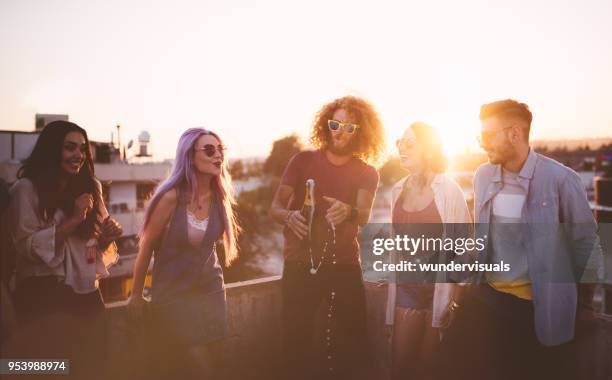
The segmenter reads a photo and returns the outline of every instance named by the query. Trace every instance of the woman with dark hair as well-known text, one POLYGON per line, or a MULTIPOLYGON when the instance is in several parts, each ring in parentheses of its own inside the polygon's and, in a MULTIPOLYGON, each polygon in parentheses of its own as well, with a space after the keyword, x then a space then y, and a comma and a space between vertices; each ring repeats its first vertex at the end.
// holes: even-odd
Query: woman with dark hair
POLYGON ((146 214, 138 256, 135 267, 130 309, 137 318, 142 314, 144 280, 153 252, 155 256, 153 272, 151 314, 156 337, 155 347, 166 349, 156 362, 157 376, 211 378, 215 372, 211 361, 211 344, 227 336, 226 303, 223 274, 216 248, 219 239, 224 242, 225 264, 229 265, 237 256, 237 238, 239 231, 233 211, 234 202, 229 171, 226 167, 225 148, 219 136, 213 132, 200 128, 192 128, 184 132, 178 143, 174 167, 170 176, 157 190, 152 198, 146 214), (159 372, 171 370, 166 376, 159 372), (178 375, 181 370, 185 375, 178 375))
POLYGON ((121 226, 109 216, 102 199, 100 182, 95 178, 92 157, 86 131, 77 125, 66 121, 56 121, 47 125, 41 133, 32 152, 18 172, 18 180, 10 190, 10 203, 7 215, 9 238, 16 252, 16 277, 15 306, 19 323, 25 331, 31 328, 44 330, 46 334, 36 335, 37 341, 27 342, 39 357, 64 357, 73 361, 71 372, 83 372, 90 363, 77 360, 77 356, 93 360, 89 355, 91 346, 102 345, 103 341, 88 340, 104 338, 102 321, 104 306, 98 287, 98 279, 109 275, 107 268, 118 260, 117 249, 113 241, 122 234, 121 226))
POLYGON ((14 271, 14 250, 10 249, 7 243, 6 228, 7 224, 5 220, 4 215, 9 203, 9 185, 4 179, 0 178, 0 347, 4 344, 5 340, 9 338, 11 333, 14 333, 16 322, 12 297, 9 291, 9 283, 14 271))
MULTIPOLYGON (((435 129, 425 123, 417 122, 406 129, 397 143, 402 168, 408 171, 409 175, 398 182, 391 190, 392 201, 391 206, 393 235, 422 236, 435 239, 439 238, 454 237, 465 232, 460 226, 467 227, 471 221, 467 205, 460 187, 444 173, 447 165, 442 149, 442 142, 435 129)), ((434 354, 440 339, 440 328, 448 327, 452 311, 459 306, 460 287, 442 281, 439 276, 431 278, 410 273, 401 273, 389 284, 389 294, 387 306, 387 325, 393 325, 392 346, 392 379, 423 378, 431 367, 434 354)), ((437 261, 440 257, 436 253, 427 251, 409 255, 409 259, 414 262, 437 261)))

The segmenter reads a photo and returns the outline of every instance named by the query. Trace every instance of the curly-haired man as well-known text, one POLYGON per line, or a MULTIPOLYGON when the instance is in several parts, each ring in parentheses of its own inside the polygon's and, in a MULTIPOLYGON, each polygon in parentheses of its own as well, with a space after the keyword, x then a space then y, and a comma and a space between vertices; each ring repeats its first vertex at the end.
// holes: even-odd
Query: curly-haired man
POLYGON ((316 115, 311 135, 311 144, 318 149, 297 153, 287 165, 271 207, 270 214, 277 222, 284 224, 284 255, 285 261, 282 281, 284 312, 284 348, 288 373, 291 378, 354 378, 365 353, 365 322, 366 318, 365 297, 357 238, 359 226, 368 222, 379 179, 376 169, 370 164, 377 161, 384 148, 383 127, 378 115, 371 104, 361 98, 346 96, 325 105, 316 115), (299 212, 306 195, 305 182, 311 178, 315 182, 314 198, 315 210, 310 232, 306 218, 299 212), (317 311, 324 307, 324 325, 320 334, 315 332, 317 311), (324 348, 319 356, 314 353, 313 345, 324 348), (315 337, 322 337, 324 341, 315 343, 315 337))

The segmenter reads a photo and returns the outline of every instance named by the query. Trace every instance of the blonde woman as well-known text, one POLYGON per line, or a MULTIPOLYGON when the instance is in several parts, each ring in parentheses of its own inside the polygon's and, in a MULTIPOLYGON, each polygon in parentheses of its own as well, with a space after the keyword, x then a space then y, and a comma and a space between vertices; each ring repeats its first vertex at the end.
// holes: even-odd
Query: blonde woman
POLYGON ((173 170, 170 176, 157 190, 146 213, 139 253, 135 266, 130 308, 134 316, 141 316, 144 303, 143 290, 146 272, 154 251, 155 255, 153 275, 151 314, 156 340, 154 344, 160 355, 155 364, 158 377, 164 371, 170 372, 162 376, 185 378, 214 378, 217 367, 213 361, 212 343, 224 339, 228 333, 225 289, 222 269, 216 248, 219 241, 224 242, 226 266, 237 257, 237 238, 239 231, 233 211, 234 201, 231 185, 231 178, 226 168, 225 147, 218 134, 201 128, 192 128, 184 132, 179 141, 173 170), (185 372, 179 376, 179 370, 185 372))
MULTIPOLYGON (((442 146, 440 137, 432 127, 424 123, 418 122, 407 128, 397 143, 402 168, 408 171, 408 176, 400 180, 392 189, 391 211, 394 234, 417 236, 424 235, 428 238, 442 238, 456 234, 456 224, 463 223, 467 226, 471 223, 469 211, 461 189, 456 183, 445 174, 447 163, 442 153, 442 146)), ((460 306, 457 302, 459 288, 449 283, 438 283, 434 284, 432 280, 408 278, 400 274, 390 285, 387 307, 387 325, 394 325, 392 339, 392 379, 421 378, 428 370, 433 356, 439 343, 439 329, 448 325, 451 311, 460 306)), ((417 261, 436 260, 438 256, 423 252, 419 252, 411 258, 417 261)))

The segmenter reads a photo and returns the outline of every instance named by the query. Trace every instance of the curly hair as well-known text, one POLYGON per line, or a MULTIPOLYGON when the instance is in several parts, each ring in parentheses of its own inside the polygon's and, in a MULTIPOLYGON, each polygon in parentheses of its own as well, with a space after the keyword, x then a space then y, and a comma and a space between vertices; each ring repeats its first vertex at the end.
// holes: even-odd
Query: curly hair
POLYGON ((339 109, 343 109, 349 114, 355 118, 359 127, 352 143, 353 149, 353 156, 357 157, 370 164, 377 164, 381 158, 385 146, 383 128, 382 123, 378 114, 371 103, 363 99, 352 96, 346 96, 337 99, 323 106, 316 115, 314 120, 310 138, 311 144, 316 148, 321 149, 325 149, 329 146, 331 139, 331 133, 328 128, 327 121, 333 118, 333 114, 339 109))

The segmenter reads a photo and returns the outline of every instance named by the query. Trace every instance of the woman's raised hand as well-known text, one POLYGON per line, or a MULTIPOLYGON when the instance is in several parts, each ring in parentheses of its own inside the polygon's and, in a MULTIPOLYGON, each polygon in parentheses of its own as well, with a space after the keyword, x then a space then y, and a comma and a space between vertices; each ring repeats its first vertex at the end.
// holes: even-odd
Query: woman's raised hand
POLYGON ((93 208, 93 196, 89 193, 83 193, 75 199, 74 204, 73 213, 72 217, 81 221, 85 220, 89 211, 93 208))

